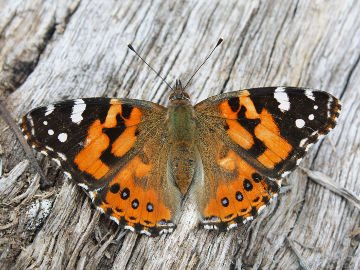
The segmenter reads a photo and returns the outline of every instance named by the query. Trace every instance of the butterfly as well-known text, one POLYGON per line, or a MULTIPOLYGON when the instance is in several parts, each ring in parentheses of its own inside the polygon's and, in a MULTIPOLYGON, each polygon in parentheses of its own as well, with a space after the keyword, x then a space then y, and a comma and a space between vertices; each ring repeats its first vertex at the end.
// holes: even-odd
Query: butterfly
POLYGON ((32 147, 51 158, 63 169, 65 174, 81 187, 90 197, 95 207, 125 229, 151 236, 172 232, 176 227, 183 199, 188 193, 195 200, 200 216, 200 223, 205 229, 226 231, 245 223, 257 216, 279 191, 281 179, 296 168, 308 150, 320 137, 335 127, 341 107, 338 99, 325 92, 311 89, 290 87, 267 87, 236 91, 213 96, 192 107, 189 95, 182 86, 178 80, 169 98, 169 104, 167 108, 148 101, 123 98, 87 98, 64 101, 35 109, 26 114, 20 122, 24 136, 32 147))

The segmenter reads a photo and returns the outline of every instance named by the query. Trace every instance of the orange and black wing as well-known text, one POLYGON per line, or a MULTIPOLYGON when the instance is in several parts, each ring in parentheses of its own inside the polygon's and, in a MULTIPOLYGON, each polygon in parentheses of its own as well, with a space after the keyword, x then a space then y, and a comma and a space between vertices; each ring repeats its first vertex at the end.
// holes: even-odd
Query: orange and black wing
POLYGON ((196 185, 196 191, 204 225, 209 229, 218 228, 231 228, 255 216, 263 206, 269 202, 270 197, 277 193, 279 180, 294 169, 299 163, 311 145, 317 141, 319 136, 327 134, 335 125, 341 107, 338 100, 326 92, 308 89, 283 87, 271 87, 246 90, 228 93, 209 98, 195 106, 198 129, 198 148, 203 163, 204 175, 204 183, 196 185))
POLYGON ((64 169, 65 173, 87 192, 99 210, 109 215, 111 219, 125 228, 149 235, 157 235, 158 233, 171 232, 175 226, 172 221, 179 206, 180 194, 168 178, 167 173, 166 160, 167 146, 161 143, 166 135, 164 125, 167 109, 154 103, 136 100, 124 99, 88 98, 67 101, 35 109, 24 116, 20 123, 24 136, 33 147, 42 153, 50 157, 64 169))

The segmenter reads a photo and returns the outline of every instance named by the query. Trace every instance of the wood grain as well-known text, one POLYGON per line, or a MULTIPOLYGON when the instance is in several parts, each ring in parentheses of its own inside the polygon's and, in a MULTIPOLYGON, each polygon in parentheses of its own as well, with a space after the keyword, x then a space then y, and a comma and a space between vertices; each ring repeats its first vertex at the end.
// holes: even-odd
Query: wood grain
MULTIPOLYGON (((193 80, 189 89, 193 104, 218 93, 252 87, 284 85, 309 87, 324 90, 340 98, 343 108, 338 126, 328 137, 316 144, 301 165, 304 169, 319 171, 356 196, 360 195, 360 147, 360 89, 360 19, 360 5, 358 1, 298 1, 294 0, 188 1, 114 1, 59 0, 53 1, 15 1, 5 0, 0 2, 0 97, 16 120, 30 109, 64 99, 95 96, 124 97, 150 100, 166 106, 170 91, 160 79, 125 46, 129 41, 172 85, 178 77, 185 83, 221 35, 225 41, 193 80)), ((310 269, 360 269, 359 222, 359 210, 345 198, 312 181, 302 170, 297 170, 286 179, 289 188, 258 218, 249 226, 222 234, 198 229, 195 207, 187 200, 179 226, 172 235, 150 238, 123 231, 96 211, 87 197, 77 186, 66 180, 54 163, 39 157, 42 167, 53 186, 44 190, 39 190, 39 179, 25 160, 25 155, 16 137, 0 118, 0 156, 3 175, 0 180, 0 269, 250 269, 297 269, 306 267, 310 269)))

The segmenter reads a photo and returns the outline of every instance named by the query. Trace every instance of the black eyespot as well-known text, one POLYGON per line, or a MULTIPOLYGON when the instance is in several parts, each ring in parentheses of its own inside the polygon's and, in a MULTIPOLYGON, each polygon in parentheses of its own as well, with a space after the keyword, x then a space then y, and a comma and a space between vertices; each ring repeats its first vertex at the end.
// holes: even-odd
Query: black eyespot
POLYGON ((147 207, 146 208, 148 212, 153 212, 154 208, 152 204, 151 203, 147 203, 147 207))
POLYGON ((131 205, 133 209, 137 209, 139 206, 139 201, 136 199, 134 199, 131 203, 131 205))
POLYGON ((239 191, 237 191, 235 196, 237 201, 239 201, 239 202, 243 200, 243 196, 241 192, 239 191))
POLYGON ((255 183, 259 183, 261 181, 262 177, 261 175, 257 173, 253 173, 252 176, 253 179, 255 183))
POLYGON ((253 185, 252 184, 250 181, 251 180, 245 179, 243 185, 244 185, 244 189, 247 191, 251 191, 253 189, 253 185))
POLYGON ((114 194, 118 192, 120 189, 120 185, 117 183, 113 184, 110 188, 110 192, 114 193, 114 194))
POLYGON ((125 188, 121 193, 121 198, 124 200, 128 199, 130 196, 130 190, 127 188, 125 188))
POLYGON ((221 202, 224 207, 227 207, 229 205, 229 201, 228 198, 225 197, 221 199, 221 202))

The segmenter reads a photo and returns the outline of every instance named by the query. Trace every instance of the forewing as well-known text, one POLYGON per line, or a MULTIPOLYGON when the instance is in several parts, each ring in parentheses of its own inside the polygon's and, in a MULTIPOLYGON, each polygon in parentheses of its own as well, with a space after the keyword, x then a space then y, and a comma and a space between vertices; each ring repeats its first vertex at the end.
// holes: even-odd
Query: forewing
POLYGON ((275 179, 285 175, 294 169, 308 150, 318 139, 320 135, 325 135, 334 127, 341 108, 338 100, 328 93, 316 90, 290 87, 270 87, 268 88, 258 88, 222 94, 208 99, 196 105, 195 109, 201 117, 205 117, 207 122, 217 121, 217 129, 226 134, 225 138, 228 144, 248 162, 265 175, 275 179))
POLYGON ((167 178, 166 157, 166 151, 167 145, 161 143, 165 135, 164 124, 167 109, 153 103, 144 101, 124 99, 91 98, 66 101, 33 110, 22 118, 21 127, 25 137, 33 147, 42 153, 50 157, 64 169, 66 174, 87 192, 99 210, 106 213, 117 223, 128 229, 151 235, 172 230, 174 225, 171 221, 177 211, 179 194, 167 178))

